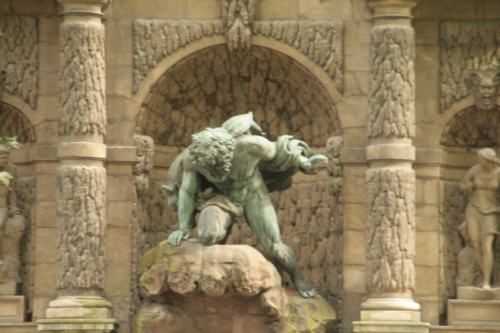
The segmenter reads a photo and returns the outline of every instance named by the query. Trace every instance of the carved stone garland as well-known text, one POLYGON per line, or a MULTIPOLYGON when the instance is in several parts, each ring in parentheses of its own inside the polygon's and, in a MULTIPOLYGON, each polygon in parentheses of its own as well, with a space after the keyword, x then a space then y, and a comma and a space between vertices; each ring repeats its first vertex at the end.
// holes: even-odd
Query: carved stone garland
MULTIPOLYGON (((137 92, 142 82, 152 69, 156 67, 160 61, 180 48, 206 36, 223 35, 226 30, 222 20, 189 20, 150 20, 136 19, 133 24, 134 42, 134 92, 137 92)), ((343 92, 343 34, 344 26, 342 21, 300 21, 271 22, 261 21, 253 23, 253 34, 274 38, 296 48, 325 70, 334 81, 339 92, 343 92)), ((237 48, 237 41, 231 41, 232 48, 237 48)), ((246 43, 245 50, 249 48, 246 43)))
POLYGON ((5 91, 10 94, 18 96, 25 102, 29 104, 31 108, 35 108, 37 95, 38 81, 39 52, 38 49, 38 23, 36 17, 22 16, 0 16, 0 30, 4 34, 0 39, 0 70, 6 71, 5 91))

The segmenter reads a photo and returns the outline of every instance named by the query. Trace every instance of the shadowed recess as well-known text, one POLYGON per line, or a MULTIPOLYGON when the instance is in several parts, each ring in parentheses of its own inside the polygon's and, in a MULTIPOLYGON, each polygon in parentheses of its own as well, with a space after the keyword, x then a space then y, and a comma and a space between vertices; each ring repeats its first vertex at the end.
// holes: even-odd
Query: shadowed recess
POLYGON ((152 89, 145 101, 138 120, 138 133, 152 137, 157 145, 187 147, 191 142, 191 134, 201 131, 207 127, 218 127, 227 119, 235 115, 253 111, 255 120, 273 141, 280 135, 293 134, 296 139, 302 140, 313 146, 324 146, 329 137, 342 134, 337 111, 331 99, 322 85, 308 70, 288 56, 264 47, 252 46, 249 51, 229 53, 225 45, 219 45, 202 50, 184 59, 167 71, 152 89))

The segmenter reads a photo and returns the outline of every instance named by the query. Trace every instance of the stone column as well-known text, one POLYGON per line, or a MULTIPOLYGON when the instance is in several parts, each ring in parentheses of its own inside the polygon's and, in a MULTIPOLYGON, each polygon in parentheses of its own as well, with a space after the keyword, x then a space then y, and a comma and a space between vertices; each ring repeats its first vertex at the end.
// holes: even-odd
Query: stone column
POLYGON ((353 322, 354 332, 428 332, 430 324, 421 322, 420 305, 412 300, 412 293, 415 283, 414 257, 415 253, 415 173, 412 167, 415 157, 415 147, 411 144, 415 133, 415 74, 414 70, 415 52, 414 30, 411 26, 411 11, 418 3, 413 0, 369 0, 368 4, 374 11, 370 53, 372 76, 369 98, 369 111, 368 136, 371 141, 367 149, 367 159, 370 165, 366 175, 367 198, 366 202, 366 285, 370 298, 361 305, 361 322, 353 322))
POLYGON ((57 0, 62 6, 63 22, 60 27, 60 72, 59 133, 61 141, 58 146, 58 157, 61 163, 57 171, 57 242, 56 249, 58 298, 50 303, 46 313, 46 318, 38 321, 39 330, 57 332, 90 331, 95 332, 112 332, 117 322, 111 318, 110 303, 101 298, 100 293, 104 286, 105 276, 106 184, 106 146, 103 142, 106 131, 106 96, 104 27, 102 23, 102 8, 109 0, 57 0))

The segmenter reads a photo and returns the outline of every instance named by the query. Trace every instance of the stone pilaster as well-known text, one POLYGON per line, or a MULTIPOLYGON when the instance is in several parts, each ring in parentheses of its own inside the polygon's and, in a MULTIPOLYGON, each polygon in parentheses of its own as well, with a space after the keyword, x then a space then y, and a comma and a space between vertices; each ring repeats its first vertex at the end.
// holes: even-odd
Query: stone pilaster
POLYGON ((57 280, 58 298, 50 303, 46 313, 46 318, 38 321, 39 330, 57 332, 89 331, 96 332, 112 332, 117 322, 111 318, 110 303, 101 298, 100 293, 104 287, 105 275, 106 187, 106 146, 103 142, 106 131, 106 101, 104 43, 104 27, 102 23, 102 8, 109 0, 58 0, 62 7, 63 22, 60 27, 60 72, 59 133, 61 141, 58 146, 58 157, 61 163, 57 171, 57 280))
POLYGON ((368 5, 374 11, 370 53, 372 76, 369 97, 369 111, 368 136, 371 141, 367 149, 367 156, 370 166, 366 174, 367 195, 366 200, 366 284, 369 294, 369 299, 361 305, 361 322, 353 322, 354 332, 428 332, 429 324, 421 322, 420 305, 412 300, 415 281, 414 259, 415 255, 415 173, 411 166, 415 159, 415 147, 411 144, 415 133, 415 74, 414 70, 415 52, 414 30, 411 26, 411 12, 418 2, 411 0, 369 0, 368 5))

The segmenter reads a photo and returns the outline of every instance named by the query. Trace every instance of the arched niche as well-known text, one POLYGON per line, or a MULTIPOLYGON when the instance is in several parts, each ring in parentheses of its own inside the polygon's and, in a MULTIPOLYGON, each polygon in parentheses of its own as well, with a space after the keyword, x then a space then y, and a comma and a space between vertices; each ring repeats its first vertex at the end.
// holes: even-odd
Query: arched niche
POLYGON ((169 68, 150 90, 143 103, 137 122, 137 130, 139 134, 151 136, 156 145, 186 147, 191 143, 191 134, 198 132, 207 127, 216 127, 231 116, 253 111, 255 120, 273 141, 282 134, 291 134, 313 146, 324 146, 329 137, 341 134, 340 121, 334 103, 322 83, 306 68, 289 56, 269 48, 255 45, 247 52, 228 52, 226 45, 214 45, 191 54, 169 68))
POLYGON ((24 144, 29 142, 33 142, 36 140, 35 133, 33 126, 25 115, 18 109, 14 106, 8 103, 1 102, 0 107, 0 136, 4 137, 5 136, 12 137, 17 136, 17 142, 24 144))

